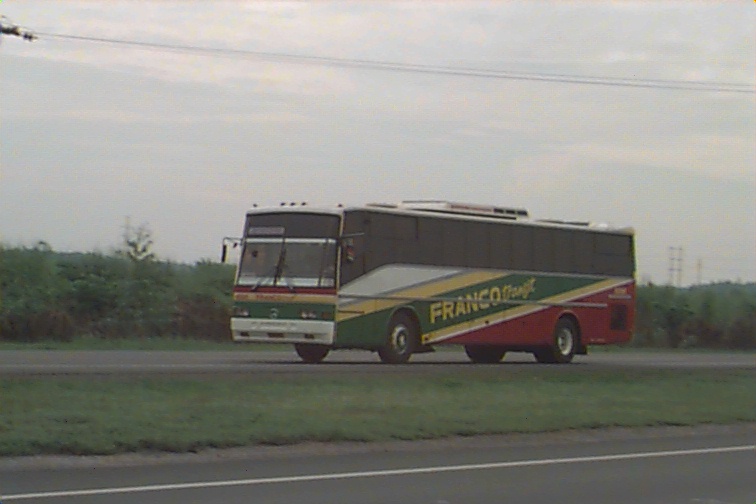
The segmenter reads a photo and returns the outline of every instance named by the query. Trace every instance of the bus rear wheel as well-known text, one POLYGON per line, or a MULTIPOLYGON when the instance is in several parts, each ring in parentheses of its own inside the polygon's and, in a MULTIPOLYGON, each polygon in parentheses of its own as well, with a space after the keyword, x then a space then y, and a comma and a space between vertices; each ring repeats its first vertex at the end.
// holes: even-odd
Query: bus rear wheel
POLYGON ((557 323, 553 334, 551 346, 539 349, 534 352, 536 359, 539 363, 558 363, 562 364, 571 362, 579 345, 578 329, 572 319, 565 317, 561 317, 557 323))
POLYGON ((470 360, 474 363, 478 363, 491 364, 500 362, 506 353, 506 349, 497 346, 485 345, 465 345, 465 351, 470 360))
POLYGON ((382 362, 390 364, 399 364, 406 363, 418 346, 418 333, 417 326, 412 318, 405 313, 397 312, 392 318, 389 324, 386 341, 384 345, 378 349, 378 354, 382 362))
POLYGON ((294 345, 296 352, 303 362, 312 364, 321 362, 329 353, 330 347, 325 345, 311 344, 296 344, 294 345))

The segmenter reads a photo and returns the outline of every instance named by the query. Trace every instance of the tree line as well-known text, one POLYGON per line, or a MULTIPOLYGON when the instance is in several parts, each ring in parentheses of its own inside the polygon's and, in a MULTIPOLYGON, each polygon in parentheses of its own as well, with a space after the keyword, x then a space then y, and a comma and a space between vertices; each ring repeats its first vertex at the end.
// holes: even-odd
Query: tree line
MULTIPOLYGON (((150 338, 167 336, 222 341, 230 340, 229 323, 231 310, 234 269, 232 265, 203 261, 190 265, 158 260, 150 251, 151 239, 143 229, 136 229, 122 250, 112 253, 57 253, 43 242, 31 247, 9 247, 0 245, 0 340, 26 342, 49 340, 68 341, 83 335, 105 338, 150 338)), ((669 286, 639 285, 637 289, 635 333, 631 345, 641 347, 686 348, 756 349, 756 284, 720 283, 681 289, 669 286)))
POLYGON ((756 349, 756 283, 738 283, 725 282, 682 288, 648 285, 637 288, 635 331, 632 344, 636 346, 644 346, 670 348, 683 348, 756 349))
POLYGON ((26 342, 46 340, 71 341, 74 337, 85 335, 106 338, 145 338, 172 336, 222 341, 229 339, 229 324, 234 268, 229 265, 203 261, 190 265, 159 261, 139 242, 129 249, 110 254, 94 253, 60 253, 52 251, 46 244, 40 243, 33 247, 0 247, 0 340, 26 342))

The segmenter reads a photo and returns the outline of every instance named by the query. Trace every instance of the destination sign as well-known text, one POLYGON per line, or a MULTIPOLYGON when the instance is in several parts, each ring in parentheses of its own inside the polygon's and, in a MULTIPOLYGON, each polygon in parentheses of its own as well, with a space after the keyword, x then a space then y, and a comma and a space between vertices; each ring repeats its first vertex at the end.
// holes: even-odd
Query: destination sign
POLYGON ((285 233, 285 228, 281 226, 258 227, 250 226, 247 231, 247 236, 267 236, 265 237, 274 236, 283 236, 285 233))

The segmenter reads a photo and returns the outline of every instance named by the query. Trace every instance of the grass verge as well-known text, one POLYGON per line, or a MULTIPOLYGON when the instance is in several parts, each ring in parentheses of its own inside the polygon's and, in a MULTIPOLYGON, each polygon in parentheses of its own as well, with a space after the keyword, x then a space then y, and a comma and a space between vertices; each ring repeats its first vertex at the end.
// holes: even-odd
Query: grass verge
POLYGON ((17 378, 0 380, 0 456, 43 454, 107 454, 148 450, 184 452, 210 447, 226 447, 259 444, 287 444, 305 441, 375 441, 397 439, 408 440, 516 432, 539 432, 578 428, 756 422, 756 398, 753 394, 754 373, 747 370, 672 370, 646 371, 576 370, 550 366, 537 373, 530 370, 480 369, 439 374, 362 376, 353 374, 267 375, 203 378, 108 378, 95 381, 83 378, 17 378))

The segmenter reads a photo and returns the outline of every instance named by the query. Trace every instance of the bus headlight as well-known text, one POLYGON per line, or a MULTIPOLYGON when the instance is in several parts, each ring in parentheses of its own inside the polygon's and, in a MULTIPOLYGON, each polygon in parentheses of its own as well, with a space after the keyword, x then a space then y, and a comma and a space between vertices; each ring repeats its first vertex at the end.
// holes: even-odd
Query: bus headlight
POLYGON ((317 318, 317 314, 313 311, 306 310, 302 310, 300 313, 301 318, 304 319, 315 319, 317 318))
POLYGON ((234 306, 233 311, 233 316, 236 317, 249 317, 249 309, 238 306, 234 306))

